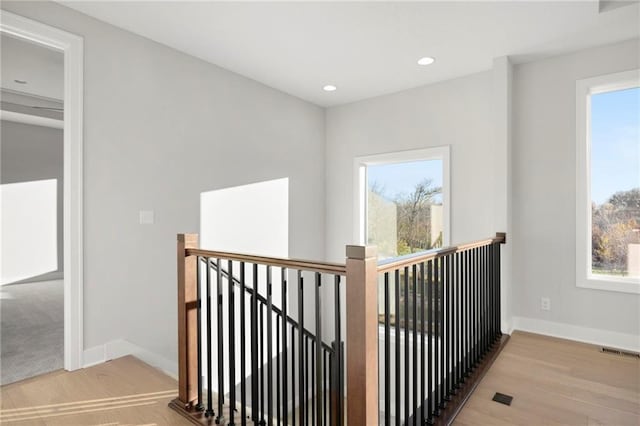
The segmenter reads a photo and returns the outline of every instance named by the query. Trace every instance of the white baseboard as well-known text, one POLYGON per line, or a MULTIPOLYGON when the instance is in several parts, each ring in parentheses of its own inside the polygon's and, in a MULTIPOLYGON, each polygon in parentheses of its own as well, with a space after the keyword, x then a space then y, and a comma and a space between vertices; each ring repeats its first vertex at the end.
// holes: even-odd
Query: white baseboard
POLYGON ((177 363, 167 359, 130 342, 122 339, 118 339, 105 344, 86 349, 83 354, 83 368, 88 367, 128 355, 132 355, 146 363, 161 370, 166 374, 176 379, 178 376, 178 368, 177 363))
POLYGON ((100 345, 87 349, 83 351, 83 368, 90 367, 107 361, 105 354, 105 345, 100 345))
POLYGON ((592 344, 627 350, 629 351, 640 352, 640 336, 636 335, 579 326, 525 317, 512 317, 513 330, 518 330, 556 337, 592 344))

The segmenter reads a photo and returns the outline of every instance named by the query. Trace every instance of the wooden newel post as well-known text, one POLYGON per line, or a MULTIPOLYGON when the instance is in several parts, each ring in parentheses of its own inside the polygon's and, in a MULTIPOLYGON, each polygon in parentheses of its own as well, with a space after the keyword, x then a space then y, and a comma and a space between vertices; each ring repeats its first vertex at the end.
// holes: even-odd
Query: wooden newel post
POLYGON ((377 251, 375 247, 357 246, 346 246, 346 269, 347 273, 346 294, 347 352, 346 356, 347 390, 347 425, 378 425, 378 294, 377 271, 377 251))
POLYGON ((197 363, 197 256, 187 255, 186 250, 190 248, 198 248, 198 234, 178 234, 177 241, 178 315, 178 368, 179 374, 178 387, 178 400, 186 407, 192 404, 197 398, 197 376, 198 372, 197 363))

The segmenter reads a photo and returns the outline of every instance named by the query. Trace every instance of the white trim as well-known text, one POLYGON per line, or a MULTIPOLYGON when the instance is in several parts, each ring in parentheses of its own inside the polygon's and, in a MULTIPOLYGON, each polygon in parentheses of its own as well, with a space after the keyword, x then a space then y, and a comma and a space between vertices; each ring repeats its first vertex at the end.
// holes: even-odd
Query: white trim
POLYGON ((610 291, 640 294, 640 278, 615 277, 599 276, 591 274, 591 201, 590 197, 591 189, 590 175, 591 145, 589 126, 590 126, 590 95, 610 91, 627 89, 640 86, 640 69, 611 74, 576 81, 576 244, 575 248, 576 260, 576 286, 586 288, 610 291))
POLYGON ((353 237, 356 244, 365 245, 365 221, 364 221, 366 206, 364 194, 366 182, 366 167, 371 165, 440 159, 443 161, 443 247, 450 244, 450 216, 451 208, 450 185, 450 146, 446 146, 432 147, 422 149, 392 152, 354 158, 353 179, 354 200, 353 215, 353 237))
POLYGON ((64 125, 63 120, 56 119, 47 117, 38 116, 16 112, 12 111, 0 110, 0 120, 8 121, 13 122, 24 124, 53 128, 58 129, 63 129, 64 125))
POLYGON ((99 345, 85 350, 83 356, 84 361, 83 368, 85 368, 125 356, 131 355, 150 365, 159 369, 168 375, 176 379, 178 378, 178 366, 177 362, 167 359, 162 356, 147 350, 126 340, 120 339, 108 342, 103 345, 99 345))
POLYGON ((612 331, 585 327, 525 317, 513 317, 513 330, 517 330, 529 332, 581 342, 631 351, 640 352, 640 336, 612 331))
POLYGON ((0 11, 0 31, 24 39, 62 51, 64 55, 64 207, 64 285, 65 289, 64 302, 64 368, 69 371, 82 367, 83 345, 83 86, 83 39, 78 36, 26 18, 4 11, 0 11))

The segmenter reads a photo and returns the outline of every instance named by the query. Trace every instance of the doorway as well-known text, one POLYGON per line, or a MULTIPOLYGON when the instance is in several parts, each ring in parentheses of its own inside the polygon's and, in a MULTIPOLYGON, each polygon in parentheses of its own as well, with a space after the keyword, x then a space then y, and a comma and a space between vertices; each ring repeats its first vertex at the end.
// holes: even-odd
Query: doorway
MULTIPOLYGON (((42 336, 35 334, 12 345, 22 363, 19 373, 6 378, 13 381, 45 372, 53 367, 75 370, 82 367, 83 344, 82 279, 83 275, 82 212, 82 153, 83 41, 80 37, 23 17, 3 11, 0 17, 0 35, 3 46, 1 110, 3 141, 3 161, 1 203, 1 236, 2 304, 21 298, 29 302, 18 310, 5 309, 15 321, 7 326, 28 326, 31 321, 37 327, 43 327, 42 336), (42 357, 28 358, 35 353, 41 353, 42 357)), ((6 345, 3 337, 3 353, 6 345)))

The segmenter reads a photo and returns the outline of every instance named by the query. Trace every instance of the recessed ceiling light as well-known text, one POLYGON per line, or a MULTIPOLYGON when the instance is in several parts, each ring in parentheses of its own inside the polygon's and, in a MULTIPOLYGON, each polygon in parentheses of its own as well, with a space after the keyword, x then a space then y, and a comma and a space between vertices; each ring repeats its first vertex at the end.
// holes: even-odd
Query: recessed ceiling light
POLYGON ((424 57, 422 58, 421 58, 416 62, 420 65, 429 65, 434 63, 435 61, 435 59, 431 57, 424 57))
POLYGON ((337 87, 334 85, 332 85, 328 84, 330 85, 325 85, 323 88, 323 90, 328 92, 332 92, 337 90, 337 87))
POLYGON ((15 79, 14 82, 18 84, 27 84, 27 81, 23 80, 15 79))

